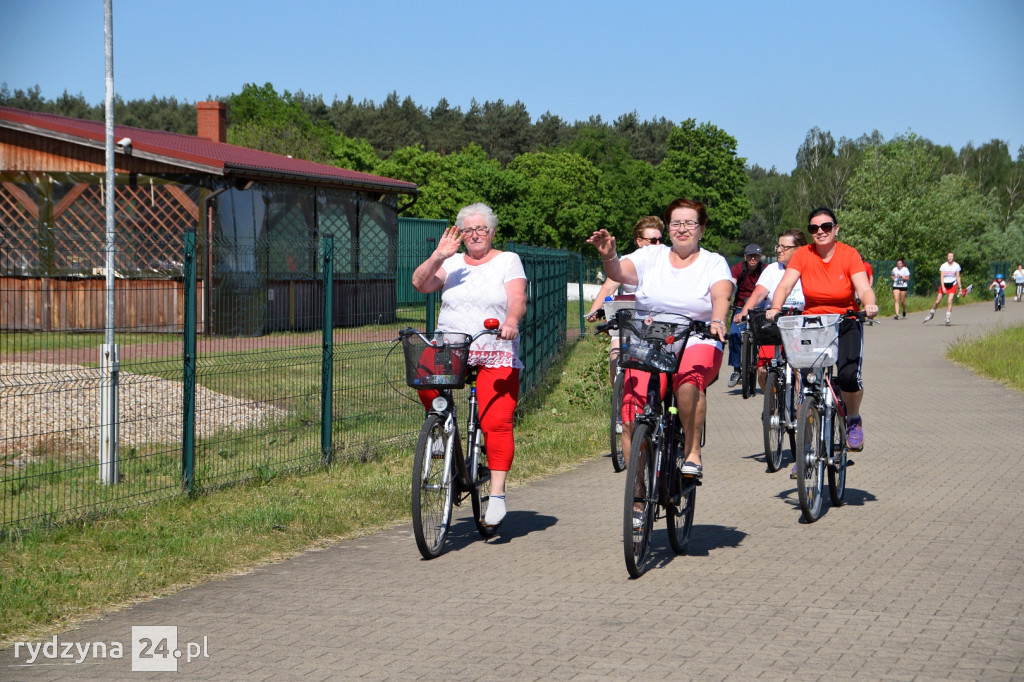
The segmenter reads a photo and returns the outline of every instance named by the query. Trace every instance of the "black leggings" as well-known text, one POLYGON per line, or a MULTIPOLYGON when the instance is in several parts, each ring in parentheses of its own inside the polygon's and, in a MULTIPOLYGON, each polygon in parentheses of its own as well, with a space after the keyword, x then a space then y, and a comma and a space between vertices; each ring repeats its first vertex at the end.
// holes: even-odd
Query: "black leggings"
POLYGON ((863 324, 858 320, 843 319, 840 324, 839 331, 837 369, 837 383, 842 391, 853 392, 863 389, 861 373, 863 354, 863 324))

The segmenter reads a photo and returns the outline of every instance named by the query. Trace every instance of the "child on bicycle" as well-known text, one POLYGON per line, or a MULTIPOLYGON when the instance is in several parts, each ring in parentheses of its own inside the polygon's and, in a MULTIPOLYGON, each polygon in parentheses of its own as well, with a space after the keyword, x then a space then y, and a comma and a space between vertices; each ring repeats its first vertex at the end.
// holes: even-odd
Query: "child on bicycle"
POLYGON ((1003 277, 1002 273, 998 273, 990 284, 988 288, 989 291, 995 291, 995 296, 1000 298, 1002 303, 1005 299, 1005 290, 1007 285, 1003 277))

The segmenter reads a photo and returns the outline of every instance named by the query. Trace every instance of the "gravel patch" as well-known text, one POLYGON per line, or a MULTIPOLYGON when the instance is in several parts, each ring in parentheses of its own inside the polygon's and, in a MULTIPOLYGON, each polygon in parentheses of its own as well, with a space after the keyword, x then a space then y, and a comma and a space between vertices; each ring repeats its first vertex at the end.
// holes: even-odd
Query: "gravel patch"
MULTIPOLYGON (((0 456, 19 453, 14 462, 25 461, 38 450, 68 447, 77 450, 82 447, 98 451, 100 432, 101 377, 99 369, 67 364, 0 363, 0 456)), ((180 444, 182 428, 182 384, 157 377, 120 371, 119 384, 120 446, 137 446, 147 443, 180 444)), ((285 410, 260 402, 246 402, 196 386, 196 438, 204 438, 226 429, 251 429, 288 415, 285 410)))

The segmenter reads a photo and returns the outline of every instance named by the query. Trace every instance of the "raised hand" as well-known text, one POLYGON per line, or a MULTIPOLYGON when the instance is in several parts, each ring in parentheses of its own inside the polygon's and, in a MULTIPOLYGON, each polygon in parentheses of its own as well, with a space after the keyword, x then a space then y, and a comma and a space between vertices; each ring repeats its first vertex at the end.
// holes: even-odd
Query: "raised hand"
POLYGON ((601 229, 592 233, 591 237, 587 239, 587 243, 593 245, 598 251, 603 259, 613 257, 616 253, 616 242, 615 237, 611 235, 606 229, 601 229))
POLYGON ((453 225, 443 233, 435 250, 435 254, 441 258, 446 259, 456 254, 463 240, 462 234, 459 228, 453 225))

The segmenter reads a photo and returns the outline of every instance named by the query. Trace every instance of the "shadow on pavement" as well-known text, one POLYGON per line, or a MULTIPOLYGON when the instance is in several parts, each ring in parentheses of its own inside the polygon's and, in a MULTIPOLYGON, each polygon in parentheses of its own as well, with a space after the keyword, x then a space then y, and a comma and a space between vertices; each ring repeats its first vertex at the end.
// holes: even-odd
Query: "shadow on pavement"
POLYGON ((556 517, 542 514, 532 511, 509 511, 496 536, 488 542, 492 544, 502 544, 510 542, 516 538, 524 537, 530 533, 545 530, 555 525, 559 521, 556 517))

